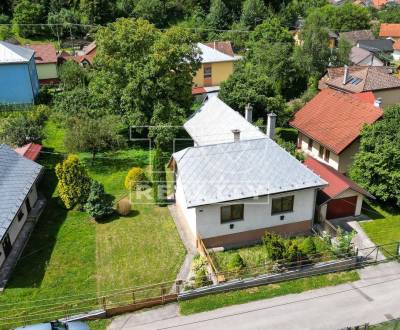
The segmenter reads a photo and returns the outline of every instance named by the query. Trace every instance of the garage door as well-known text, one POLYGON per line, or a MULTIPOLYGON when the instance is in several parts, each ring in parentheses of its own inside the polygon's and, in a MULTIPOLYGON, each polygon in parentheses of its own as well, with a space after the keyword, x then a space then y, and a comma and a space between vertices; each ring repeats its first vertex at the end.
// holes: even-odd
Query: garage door
POLYGON ((328 202, 327 211, 327 219, 332 219, 350 216, 354 216, 356 207, 357 198, 355 195, 354 197, 350 197, 338 199, 334 199, 328 202))

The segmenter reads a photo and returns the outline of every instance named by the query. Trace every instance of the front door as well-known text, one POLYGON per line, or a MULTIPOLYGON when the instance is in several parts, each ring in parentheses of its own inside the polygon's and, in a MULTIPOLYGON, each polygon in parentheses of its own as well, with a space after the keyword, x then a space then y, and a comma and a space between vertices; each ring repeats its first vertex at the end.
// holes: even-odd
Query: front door
POLYGON ((5 257, 7 257, 11 251, 12 247, 10 239, 9 234, 7 233, 4 238, 2 242, 2 246, 5 254, 5 257))

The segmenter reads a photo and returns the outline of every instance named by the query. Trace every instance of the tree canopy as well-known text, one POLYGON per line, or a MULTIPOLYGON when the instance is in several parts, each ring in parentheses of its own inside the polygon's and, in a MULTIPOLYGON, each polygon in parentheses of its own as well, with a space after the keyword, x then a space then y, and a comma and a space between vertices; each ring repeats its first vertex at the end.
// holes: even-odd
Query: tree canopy
POLYGON ((94 74, 89 84, 89 89, 94 101, 94 107, 106 109, 109 113, 120 115, 128 125, 136 126, 153 125, 150 129, 150 136, 154 138, 159 146, 169 142, 174 135, 174 126, 182 124, 190 109, 192 100, 191 90, 192 86, 192 78, 199 66, 198 50, 189 32, 179 27, 174 27, 163 33, 149 22, 142 19, 118 19, 117 21, 99 30, 96 35, 97 49, 94 74))
POLYGON ((400 135, 398 129, 400 125, 400 105, 395 105, 385 110, 384 117, 372 125, 364 127, 361 136, 360 150, 356 155, 352 166, 349 173, 352 178, 376 197, 383 201, 393 201, 400 207, 400 135))

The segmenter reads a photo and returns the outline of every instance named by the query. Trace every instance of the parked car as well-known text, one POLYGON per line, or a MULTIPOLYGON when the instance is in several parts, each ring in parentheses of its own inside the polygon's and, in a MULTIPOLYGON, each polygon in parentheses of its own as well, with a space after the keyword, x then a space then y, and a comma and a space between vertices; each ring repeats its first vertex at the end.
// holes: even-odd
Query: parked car
POLYGON ((16 328, 15 330, 90 330, 90 329, 86 323, 77 321, 69 322, 54 321, 56 322, 43 323, 24 326, 16 328))

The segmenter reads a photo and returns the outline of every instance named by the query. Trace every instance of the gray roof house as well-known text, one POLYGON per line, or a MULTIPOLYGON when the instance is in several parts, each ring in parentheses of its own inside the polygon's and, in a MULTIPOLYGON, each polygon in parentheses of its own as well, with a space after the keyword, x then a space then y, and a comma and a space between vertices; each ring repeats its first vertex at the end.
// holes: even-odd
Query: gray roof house
POLYGON ((342 38, 347 40, 353 46, 357 45, 358 41, 361 40, 372 40, 376 39, 374 35, 371 30, 353 30, 355 31, 342 32, 338 35, 341 40, 342 38))
POLYGON ((38 197, 36 185, 42 171, 42 166, 20 155, 7 145, 1 144, 0 147, 0 243, 0 269, 7 257, 12 251, 13 245, 17 240, 32 209, 35 207, 38 197))
MULTIPOLYGON (((175 172, 175 194, 176 206, 182 215, 183 223, 194 240, 201 238, 207 247, 232 246, 246 244, 255 241, 259 241, 267 230, 287 235, 293 235, 310 231, 313 223, 317 191, 327 183, 255 127, 251 128, 251 123, 236 112, 235 121, 225 120, 223 116, 212 119, 203 118, 194 126, 190 126, 190 135, 196 139, 197 145, 174 153, 169 165, 175 172), (212 131, 216 134, 220 131, 225 140, 219 138, 215 140, 210 138, 212 131)), ((270 116, 268 122, 267 135, 273 137, 274 123, 270 116)), ((196 113, 187 123, 188 123, 200 113, 196 113)), ((204 112, 212 116, 212 111, 204 112)), ((221 105, 219 100, 213 104, 221 105)))

